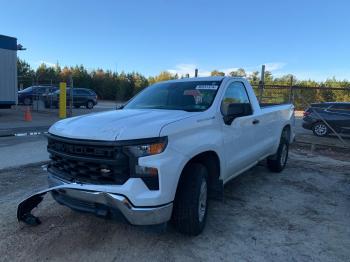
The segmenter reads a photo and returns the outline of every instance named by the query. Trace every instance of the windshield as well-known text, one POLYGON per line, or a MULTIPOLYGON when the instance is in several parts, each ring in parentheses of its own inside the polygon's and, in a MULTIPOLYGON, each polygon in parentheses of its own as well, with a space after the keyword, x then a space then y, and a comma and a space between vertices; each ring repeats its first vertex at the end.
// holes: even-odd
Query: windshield
POLYGON ((127 109, 163 109, 174 110, 197 111, 204 111, 210 107, 213 102, 221 82, 222 81, 187 81, 185 82, 168 82, 155 84, 147 88, 129 102, 124 108, 127 109))
POLYGON ((34 89, 33 88, 31 85, 30 87, 28 87, 20 91, 21 92, 30 92, 34 89))

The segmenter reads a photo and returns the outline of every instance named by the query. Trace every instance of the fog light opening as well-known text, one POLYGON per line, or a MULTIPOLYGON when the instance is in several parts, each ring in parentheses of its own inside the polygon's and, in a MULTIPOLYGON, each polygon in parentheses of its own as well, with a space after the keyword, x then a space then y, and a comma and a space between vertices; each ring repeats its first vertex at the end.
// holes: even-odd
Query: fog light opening
POLYGON ((135 173, 140 176, 143 177, 154 177, 158 176, 158 169, 153 167, 147 167, 136 165, 135 169, 135 173))

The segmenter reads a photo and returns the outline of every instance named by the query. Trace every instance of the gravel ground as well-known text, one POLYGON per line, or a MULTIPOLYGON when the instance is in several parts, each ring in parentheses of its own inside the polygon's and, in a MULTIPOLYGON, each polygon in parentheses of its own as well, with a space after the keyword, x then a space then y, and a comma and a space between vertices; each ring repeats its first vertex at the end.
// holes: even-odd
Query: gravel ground
POLYGON ((189 237, 179 234, 170 226, 137 227, 128 225, 121 221, 103 219, 90 215, 78 213, 56 204, 48 194, 45 199, 34 213, 40 217, 43 222, 40 226, 30 227, 18 223, 16 219, 17 203, 32 192, 46 187, 46 175, 40 166, 36 166, 0 171, 0 261, 41 261, 45 260, 84 261, 259 261, 350 261, 350 161, 317 155, 310 155, 301 150, 293 149, 287 168, 280 174, 270 173, 264 166, 260 165, 230 182, 225 188, 225 198, 223 202, 211 201, 206 229, 199 237, 189 237))

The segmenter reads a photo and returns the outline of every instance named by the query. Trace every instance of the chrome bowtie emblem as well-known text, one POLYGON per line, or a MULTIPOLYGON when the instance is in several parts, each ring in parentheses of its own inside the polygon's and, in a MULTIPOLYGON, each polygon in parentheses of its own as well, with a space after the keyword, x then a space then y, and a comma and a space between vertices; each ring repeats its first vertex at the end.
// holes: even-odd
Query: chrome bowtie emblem
POLYGON ((109 173, 112 171, 110 169, 106 169, 104 168, 100 170, 101 172, 102 173, 106 173, 104 174, 109 173))

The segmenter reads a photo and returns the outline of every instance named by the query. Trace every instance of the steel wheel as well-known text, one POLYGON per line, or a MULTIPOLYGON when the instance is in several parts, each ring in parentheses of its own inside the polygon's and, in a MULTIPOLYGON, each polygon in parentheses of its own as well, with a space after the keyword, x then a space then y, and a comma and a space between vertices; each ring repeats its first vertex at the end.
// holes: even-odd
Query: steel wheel
POLYGON ((268 157, 267 161, 267 165, 271 172, 281 172, 285 168, 288 158, 289 145, 288 141, 284 138, 282 136, 277 152, 269 157, 268 157))
POLYGON ((207 204, 207 183, 205 179, 203 179, 202 182, 200 190, 200 192, 198 204, 198 217, 200 222, 202 222, 205 216, 207 204))
POLYGON ((287 144, 283 144, 283 146, 281 152, 280 162, 281 166, 285 166, 287 160, 288 154, 288 149, 286 145, 287 144))

